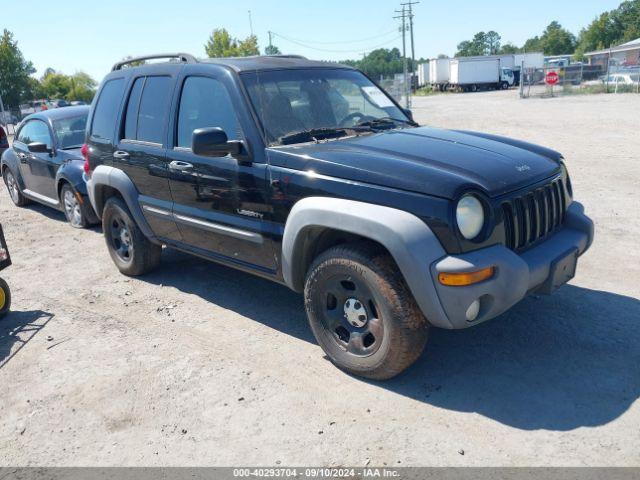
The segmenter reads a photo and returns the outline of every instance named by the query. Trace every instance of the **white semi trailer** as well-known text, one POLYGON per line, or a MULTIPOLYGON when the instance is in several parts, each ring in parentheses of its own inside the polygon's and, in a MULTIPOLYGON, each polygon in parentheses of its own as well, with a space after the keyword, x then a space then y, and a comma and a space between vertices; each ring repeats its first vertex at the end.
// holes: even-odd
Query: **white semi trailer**
POLYGON ((445 89, 449 82, 450 74, 450 65, 451 59, 447 58, 441 58, 437 59, 431 59, 429 63, 429 82, 434 89, 443 90, 445 89))
POLYGON ((418 77, 418 87, 423 87, 430 84, 430 79, 429 63, 428 62, 417 65, 418 77))
POLYGON ((449 88, 454 90, 475 92, 481 89, 507 89, 514 85, 513 62, 513 56, 511 56, 511 61, 504 62, 498 57, 462 57, 451 60, 450 65, 449 88))

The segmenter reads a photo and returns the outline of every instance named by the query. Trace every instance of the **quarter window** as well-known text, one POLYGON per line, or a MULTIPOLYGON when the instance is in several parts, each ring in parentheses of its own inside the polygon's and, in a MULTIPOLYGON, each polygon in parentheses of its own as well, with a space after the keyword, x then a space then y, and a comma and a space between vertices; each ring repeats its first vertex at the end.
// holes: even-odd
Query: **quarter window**
POLYGON ((241 137, 239 124, 234 112, 232 102, 226 89, 220 81, 212 78, 194 76, 186 78, 182 91, 178 117, 177 140, 177 147, 191 148, 192 136, 194 130, 207 127, 218 127, 223 129, 230 140, 239 140, 241 137))
POLYGON ((112 141, 115 128, 116 119, 122 96, 124 87, 124 79, 115 79, 107 82, 102 89, 95 110, 92 127, 92 137, 103 140, 112 141))

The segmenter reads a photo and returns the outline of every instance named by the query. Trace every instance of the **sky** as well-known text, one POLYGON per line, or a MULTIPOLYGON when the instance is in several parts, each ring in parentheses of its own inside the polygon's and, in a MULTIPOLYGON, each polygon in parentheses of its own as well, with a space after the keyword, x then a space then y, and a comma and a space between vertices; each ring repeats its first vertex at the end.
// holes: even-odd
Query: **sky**
MULTIPOLYGON (((205 56, 204 45, 213 28, 224 27, 235 37, 243 38, 255 32, 262 51, 268 43, 268 31, 276 32, 272 41, 284 53, 301 54, 313 59, 340 60, 362 57, 362 53, 380 47, 402 47, 398 21, 393 18, 402 0, 206 0, 83 0, 0 0, 0 28, 12 31, 25 58, 33 62, 39 77, 48 66, 68 74, 83 70, 99 81, 107 74, 112 64, 126 56, 163 52, 187 52, 199 57, 205 56)), ((459 42, 471 38, 478 31, 496 30, 502 37, 503 43, 510 41, 519 46, 532 36, 539 35, 551 21, 556 20, 576 34, 599 14, 617 7, 622 0, 537 0, 529 2, 510 2, 502 0, 465 0, 449 1, 421 0, 414 8, 416 58, 432 58, 441 53, 453 55, 459 42)))

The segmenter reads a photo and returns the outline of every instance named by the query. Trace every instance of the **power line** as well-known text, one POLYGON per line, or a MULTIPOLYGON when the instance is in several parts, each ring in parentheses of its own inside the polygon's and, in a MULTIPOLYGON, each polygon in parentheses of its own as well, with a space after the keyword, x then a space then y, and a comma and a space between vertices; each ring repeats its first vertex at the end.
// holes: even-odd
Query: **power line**
MULTIPOLYGON (((319 45, 336 45, 345 44, 360 43, 381 38, 397 32, 397 29, 393 29, 373 36, 356 40, 330 41, 332 42, 321 41, 303 40, 291 37, 286 38, 291 41, 295 41, 303 43, 319 45)), ((277 33, 273 32, 272 33, 277 35, 277 33)))
POLYGON ((350 50, 342 50, 330 49, 315 47, 311 45, 286 37, 275 32, 271 32, 273 36, 275 36, 295 44, 299 46, 313 50, 324 52, 335 53, 362 53, 364 49, 366 51, 370 51, 389 45, 397 40, 402 37, 400 36, 387 40, 380 44, 372 46, 368 48, 361 48, 350 50))

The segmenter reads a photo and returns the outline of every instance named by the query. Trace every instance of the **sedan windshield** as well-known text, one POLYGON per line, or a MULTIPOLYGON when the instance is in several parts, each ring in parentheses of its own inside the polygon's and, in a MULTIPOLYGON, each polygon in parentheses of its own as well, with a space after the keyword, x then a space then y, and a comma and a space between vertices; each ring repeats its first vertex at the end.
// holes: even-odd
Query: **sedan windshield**
POLYGON ((83 115, 54 120, 53 124, 55 133, 58 139, 59 148, 63 149, 78 148, 82 146, 85 140, 85 131, 87 119, 87 114, 83 115))
POLYGON ((268 141, 269 145, 296 143, 315 140, 341 137, 353 132, 371 131, 410 126, 415 125, 386 93, 379 88, 359 71, 343 69, 322 68, 318 69, 294 69, 260 72, 253 72, 241 75, 268 141))

